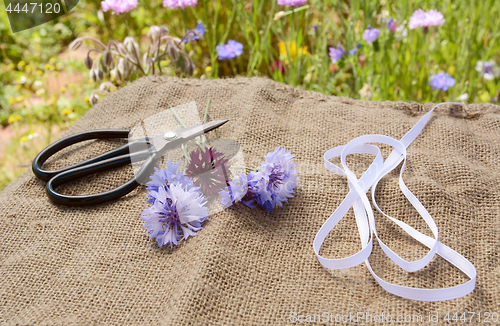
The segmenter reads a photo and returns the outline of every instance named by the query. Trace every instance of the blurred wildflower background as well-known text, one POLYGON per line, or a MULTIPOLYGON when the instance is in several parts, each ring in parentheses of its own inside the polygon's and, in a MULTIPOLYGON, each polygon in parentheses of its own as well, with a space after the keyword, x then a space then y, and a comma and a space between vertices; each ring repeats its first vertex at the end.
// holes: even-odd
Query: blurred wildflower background
POLYGON ((449 100, 469 102, 495 102, 499 101, 500 69, 497 64, 500 52, 500 30, 496 25, 496 18, 500 16, 500 9, 495 0, 475 1, 393 1, 280 0, 222 1, 194 0, 80 0, 79 4, 68 14, 46 24, 12 35, 5 10, 0 11, 0 188, 6 185, 29 166, 34 156, 108 93, 124 86, 142 76, 156 74, 205 79, 237 76, 265 76, 300 88, 328 94, 367 100, 395 100, 425 102, 437 102, 449 100))

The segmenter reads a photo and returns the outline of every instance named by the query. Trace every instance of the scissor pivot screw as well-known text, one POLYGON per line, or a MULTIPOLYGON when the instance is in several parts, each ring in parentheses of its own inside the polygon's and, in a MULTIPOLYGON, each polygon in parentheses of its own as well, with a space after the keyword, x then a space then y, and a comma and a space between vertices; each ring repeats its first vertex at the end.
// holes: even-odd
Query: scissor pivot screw
POLYGON ((163 138, 166 140, 172 140, 177 138, 177 133, 174 131, 169 131, 164 133, 163 138))

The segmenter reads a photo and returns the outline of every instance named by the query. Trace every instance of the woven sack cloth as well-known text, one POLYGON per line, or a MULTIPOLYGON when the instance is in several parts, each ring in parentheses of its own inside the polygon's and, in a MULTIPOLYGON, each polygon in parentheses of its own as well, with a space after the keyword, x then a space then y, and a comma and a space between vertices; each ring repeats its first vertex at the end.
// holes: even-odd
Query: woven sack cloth
MULTIPOLYGON (((336 324, 335 318, 361 313, 381 317, 423 318, 422 324, 428 324, 429 315, 438 315, 441 324, 447 313, 467 316, 474 323, 500 312, 500 175, 500 109, 492 104, 450 105, 438 107, 426 127, 408 149, 408 160, 404 178, 408 187, 433 216, 440 231, 439 240, 472 261, 478 272, 476 290, 465 297, 443 302, 422 302, 403 299, 383 290, 363 265, 344 270, 330 270, 322 267, 313 252, 312 243, 317 231, 348 193, 347 180, 324 169, 323 155, 326 150, 346 143, 359 135, 380 134, 399 139, 434 105, 399 102, 367 102, 303 91, 263 78, 246 78, 215 80, 190 80, 165 77, 147 77, 109 95, 66 132, 66 134, 97 128, 130 128, 146 118, 175 106, 195 101, 201 116, 210 98, 210 112, 214 119, 230 119, 218 132, 219 137, 236 140, 241 145, 246 165, 256 167, 275 146, 284 146, 295 155, 300 177, 294 198, 269 214, 263 209, 250 209, 240 203, 224 211, 211 215, 200 232, 172 249, 168 245, 158 249, 156 241, 148 239, 139 216, 147 206, 145 187, 141 186, 126 196, 115 201, 90 207, 67 207, 52 205, 45 193, 45 186, 29 169, 0 193, 0 324, 53 325, 89 324, 214 325, 273 325, 298 323, 294 316, 329 319, 329 324, 336 324)), ((448 287, 466 282, 469 278, 437 255, 422 271, 407 274, 389 260, 375 243, 370 262, 375 272, 384 279, 396 284, 426 288, 448 287)), ((398 188, 398 171, 393 171, 379 183, 375 197, 381 209, 429 235, 430 231, 398 188)), ((327 238, 320 252, 326 258, 342 258, 357 252, 361 246, 352 209, 327 238)), ((427 251, 381 215, 376 213, 377 231, 386 244, 408 261, 422 258, 427 251)), ((77 194, 92 193, 110 189, 128 180, 133 174, 131 167, 123 167, 64 185, 67 192, 77 194)), ((66 166, 117 146, 118 141, 96 140, 71 148, 46 164, 48 169, 66 166)), ((359 177, 374 157, 367 155, 351 155, 348 164, 359 177)), ((391 149, 382 145, 385 158, 391 149)), ((357 323, 369 325, 369 321, 361 320, 357 323)))

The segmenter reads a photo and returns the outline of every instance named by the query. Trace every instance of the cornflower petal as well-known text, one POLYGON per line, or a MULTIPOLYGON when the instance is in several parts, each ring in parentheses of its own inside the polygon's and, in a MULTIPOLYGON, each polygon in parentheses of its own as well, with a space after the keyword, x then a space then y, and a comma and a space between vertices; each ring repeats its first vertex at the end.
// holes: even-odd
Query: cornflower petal
POLYGON ((193 181, 183 183, 177 180, 171 183, 166 182, 171 176, 178 177, 177 169, 178 165, 171 164, 167 170, 157 170, 153 175, 150 187, 155 187, 155 190, 150 190, 148 197, 152 198, 152 206, 144 210, 140 219, 145 221, 144 227, 150 239, 156 238, 159 247, 168 244, 172 247, 177 244, 181 239, 186 239, 190 236, 195 236, 197 231, 201 230, 203 221, 208 220, 208 214, 207 201, 198 188, 193 186, 193 181))

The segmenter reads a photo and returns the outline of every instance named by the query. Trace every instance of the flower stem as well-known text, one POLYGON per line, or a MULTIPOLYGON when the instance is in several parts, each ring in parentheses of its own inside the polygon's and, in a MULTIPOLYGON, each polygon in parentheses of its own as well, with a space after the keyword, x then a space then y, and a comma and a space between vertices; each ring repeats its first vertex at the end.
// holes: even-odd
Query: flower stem
POLYGON ((206 123, 208 115, 210 114, 208 112, 209 108, 209 107, 211 100, 209 97, 205 111, 203 122, 204 123, 206 123))
MULTIPOLYGON (((169 105, 170 108, 172 113, 177 120, 181 125, 183 128, 187 128, 186 124, 184 122, 178 115, 172 106, 169 105)), ((204 151, 207 146, 206 143, 202 137, 203 135, 200 136, 201 140, 201 144, 198 140, 193 139, 195 143, 199 146, 202 151, 204 151)), ((184 148, 183 151, 185 151, 184 148)), ((184 154, 187 155, 187 153, 184 154)))
POLYGON ((229 168, 235 168, 244 169, 248 170, 253 171, 255 172, 257 169, 252 168, 244 166, 232 166, 229 168))
POLYGON ((124 24, 127 30, 129 36, 130 35, 134 35, 135 37, 135 33, 132 33, 132 32, 129 26, 128 22, 125 18, 124 15, 118 15, 121 17, 124 24))

